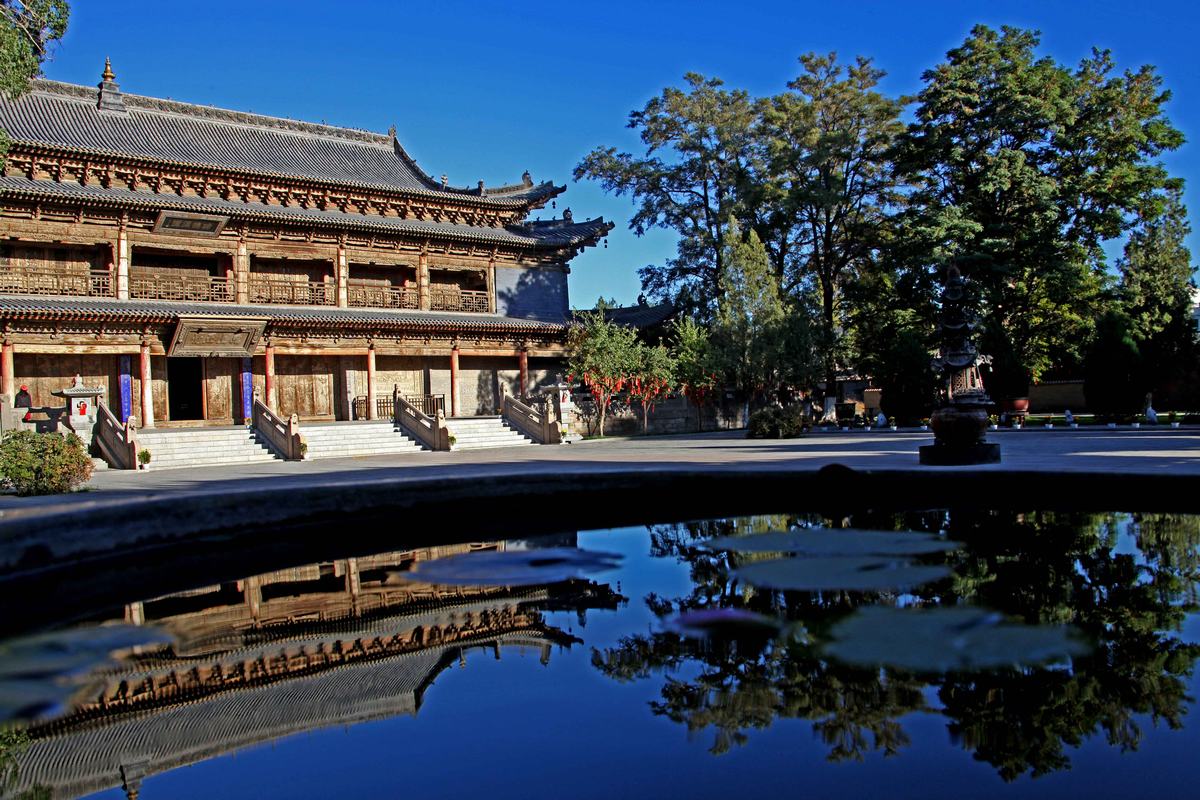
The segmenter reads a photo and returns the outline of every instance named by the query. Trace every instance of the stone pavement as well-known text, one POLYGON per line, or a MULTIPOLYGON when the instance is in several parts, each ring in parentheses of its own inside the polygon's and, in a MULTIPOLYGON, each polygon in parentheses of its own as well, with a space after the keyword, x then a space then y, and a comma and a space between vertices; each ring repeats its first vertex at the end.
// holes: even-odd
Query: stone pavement
POLYGON ((39 498, 0 497, 0 519, 4 509, 94 501, 105 498, 185 493, 242 491, 251 486, 299 489, 309 485, 356 483, 381 479, 428 479, 477 480, 498 476, 603 472, 612 469, 662 471, 685 469, 815 470, 834 463, 858 469, 932 471, 965 469, 993 472, 1090 472, 1138 475, 1186 475, 1200 477, 1200 429, 1084 429, 1031 430, 990 432, 989 439, 1002 445, 1002 463, 972 467, 922 467, 917 462, 917 447, 932 442, 932 433, 855 431, 811 434, 803 438, 786 440, 750 440, 740 431, 671 436, 591 440, 567 445, 511 448, 458 452, 419 453, 299 462, 275 462, 139 472, 112 470, 96 471, 86 493, 39 498))

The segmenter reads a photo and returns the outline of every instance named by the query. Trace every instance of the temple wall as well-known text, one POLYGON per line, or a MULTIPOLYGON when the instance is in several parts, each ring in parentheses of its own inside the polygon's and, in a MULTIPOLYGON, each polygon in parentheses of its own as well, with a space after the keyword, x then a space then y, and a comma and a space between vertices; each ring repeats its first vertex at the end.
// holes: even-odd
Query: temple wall
POLYGON ((496 312, 506 316, 560 321, 569 312, 569 302, 566 271, 554 268, 522 268, 497 265, 495 272, 496 312))

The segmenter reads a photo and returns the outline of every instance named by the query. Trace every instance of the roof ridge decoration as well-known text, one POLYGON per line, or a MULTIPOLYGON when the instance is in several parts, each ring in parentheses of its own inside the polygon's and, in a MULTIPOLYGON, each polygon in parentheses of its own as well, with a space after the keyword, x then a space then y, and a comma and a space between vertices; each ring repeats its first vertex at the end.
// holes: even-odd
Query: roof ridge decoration
POLYGON ((328 140, 333 139, 360 144, 389 151, 412 173, 412 177, 425 191, 467 197, 504 199, 508 195, 530 195, 532 199, 545 199, 566 189, 547 180, 535 185, 526 171, 520 183, 508 184, 484 191, 476 186, 453 187, 444 184, 425 171, 403 147, 395 136, 394 127, 385 135, 365 130, 310 122, 120 92, 110 67, 107 61, 102 81, 97 88, 46 79, 33 79, 31 92, 88 102, 100 109, 128 115, 132 110, 214 122, 261 130, 267 130, 328 140))
POLYGON ((97 105, 100 111, 124 114, 128 113, 123 101, 123 97, 112 70, 111 62, 106 56, 104 69, 98 86, 97 105))

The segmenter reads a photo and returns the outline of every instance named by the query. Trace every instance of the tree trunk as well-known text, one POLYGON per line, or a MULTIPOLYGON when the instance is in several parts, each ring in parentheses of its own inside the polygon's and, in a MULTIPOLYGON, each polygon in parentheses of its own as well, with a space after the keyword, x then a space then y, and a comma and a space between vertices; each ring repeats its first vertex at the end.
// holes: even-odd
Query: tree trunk
POLYGON ((834 289, 832 281, 822 278, 822 301, 824 345, 825 351, 823 355, 826 386, 826 396, 832 395, 837 400, 837 384, 834 332, 834 289))
POLYGON ((643 408, 643 435, 648 435, 648 403, 643 400, 642 404, 643 408))

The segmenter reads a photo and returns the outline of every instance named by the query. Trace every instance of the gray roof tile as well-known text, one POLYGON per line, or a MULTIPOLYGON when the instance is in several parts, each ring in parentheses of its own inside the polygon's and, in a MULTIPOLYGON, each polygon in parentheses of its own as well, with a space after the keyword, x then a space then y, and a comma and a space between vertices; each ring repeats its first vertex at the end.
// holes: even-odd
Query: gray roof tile
POLYGON ((128 94, 121 94, 126 113, 99 110, 97 88, 40 80, 34 82, 34 91, 14 100, 0 94, 0 126, 16 141, 106 154, 141 157, 182 164, 217 167, 274 176, 282 176, 411 193, 471 200, 489 205, 524 206, 543 201, 564 190, 549 182, 516 184, 489 190, 481 196, 477 188, 445 188, 422 171, 392 137, 358 130, 306 123, 128 94))
POLYGON ((449 312, 402 310, 383 310, 318 306, 275 306, 250 304, 196 303, 162 301, 11 295, 0 295, 0 319, 69 319, 82 317, 116 321, 170 322, 182 315, 199 315, 233 318, 265 318, 279 326, 311 325, 347 328, 374 328, 423 332, 447 331, 468 333, 481 331, 561 333, 564 324, 489 314, 473 314, 449 312))

